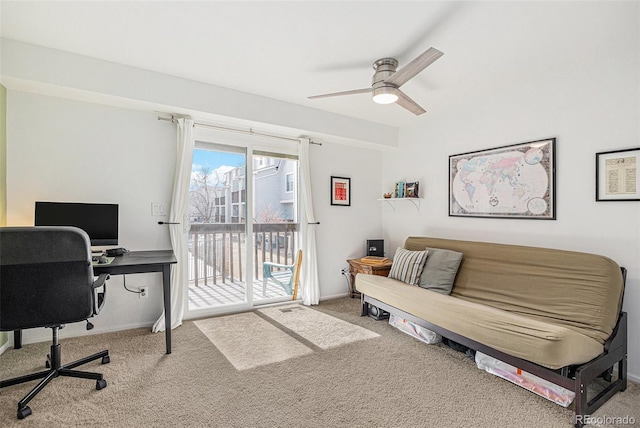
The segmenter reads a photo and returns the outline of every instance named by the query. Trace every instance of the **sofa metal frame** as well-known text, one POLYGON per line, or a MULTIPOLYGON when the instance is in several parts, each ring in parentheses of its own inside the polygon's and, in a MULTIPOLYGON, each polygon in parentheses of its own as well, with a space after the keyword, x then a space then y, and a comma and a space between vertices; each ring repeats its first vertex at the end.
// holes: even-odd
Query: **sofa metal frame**
MULTIPOLYGON (((361 293, 361 316, 366 316, 369 312, 369 304, 412 322, 472 349, 481 352, 574 392, 575 394, 574 409, 575 415, 574 420, 576 428, 582 428, 589 416, 611 398, 615 393, 625 391, 627 387, 627 313, 621 310, 615 327, 611 335, 604 345, 603 353, 589 362, 579 365, 571 365, 555 370, 537 364, 505 353, 445 329, 385 303, 367 295, 361 293), (589 383, 601 376, 610 384, 589 401, 587 394, 589 383), (613 367, 617 364, 617 378, 612 380, 613 367)), ((622 267, 623 282, 626 280, 626 269, 622 267)), ((619 307, 622 308, 622 300, 619 307)))

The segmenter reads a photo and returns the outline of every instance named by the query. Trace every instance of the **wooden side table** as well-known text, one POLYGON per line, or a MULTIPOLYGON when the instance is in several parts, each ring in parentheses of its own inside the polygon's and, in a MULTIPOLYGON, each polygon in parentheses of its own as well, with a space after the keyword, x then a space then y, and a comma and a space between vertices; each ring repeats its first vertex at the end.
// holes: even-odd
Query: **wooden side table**
POLYGON ((381 276, 388 276, 390 270, 392 265, 391 259, 384 263, 365 263, 360 259, 349 259, 347 261, 349 265, 349 273, 350 283, 349 296, 352 298, 360 296, 360 293, 356 291, 355 284, 355 278, 358 273, 378 275, 381 276))

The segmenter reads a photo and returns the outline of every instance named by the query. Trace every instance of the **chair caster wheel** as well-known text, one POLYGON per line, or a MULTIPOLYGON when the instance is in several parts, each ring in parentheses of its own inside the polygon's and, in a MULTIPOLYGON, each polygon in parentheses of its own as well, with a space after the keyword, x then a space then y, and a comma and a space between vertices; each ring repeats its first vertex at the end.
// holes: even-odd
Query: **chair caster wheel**
POLYGON ((28 406, 24 406, 26 407, 18 408, 17 413, 17 418, 19 419, 23 419, 32 414, 32 410, 28 406))
POLYGON ((106 388, 107 384, 106 380, 102 379, 96 381, 96 390, 100 390, 106 388))
POLYGON ((106 364, 110 363, 110 357, 107 355, 102 358, 102 364, 106 364))

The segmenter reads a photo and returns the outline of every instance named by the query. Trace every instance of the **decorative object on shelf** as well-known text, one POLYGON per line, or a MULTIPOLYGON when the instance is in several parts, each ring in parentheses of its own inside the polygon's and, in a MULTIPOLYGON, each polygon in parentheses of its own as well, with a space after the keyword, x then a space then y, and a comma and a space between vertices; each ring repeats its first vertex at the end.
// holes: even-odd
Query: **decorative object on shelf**
POLYGON ((407 182, 405 188, 405 194, 404 196, 408 198, 415 198, 419 197, 419 182, 417 181, 415 182, 407 182))
POLYGON ((556 138, 542 140, 449 156, 449 216, 525 219, 536 219, 555 220, 555 150, 556 138))
POLYGON ((640 165, 640 148, 628 149, 596 153, 596 201, 640 201, 640 177, 638 174, 638 168, 640 165))
POLYGON ((346 206, 350 206, 350 178, 340 177, 331 176, 331 205, 346 206))
POLYGON ((387 199, 392 198, 392 193, 388 192, 390 193, 384 193, 383 196, 386 200, 387 199))
POLYGON ((397 181, 395 187, 395 196, 396 198, 400 198, 404 197, 404 182, 402 181, 397 181))

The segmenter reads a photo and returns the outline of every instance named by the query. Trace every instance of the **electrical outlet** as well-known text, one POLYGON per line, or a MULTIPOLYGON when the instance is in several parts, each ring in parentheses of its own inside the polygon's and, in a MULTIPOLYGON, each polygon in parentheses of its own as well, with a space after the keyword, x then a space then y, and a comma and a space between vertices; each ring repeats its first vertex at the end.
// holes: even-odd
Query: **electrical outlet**
POLYGON ((138 288, 139 296, 139 298, 147 298, 148 296, 148 287, 146 286, 142 286, 138 288))
POLYGON ((168 215, 168 203, 163 203, 155 202, 151 204, 152 217, 153 216, 164 216, 168 215))

